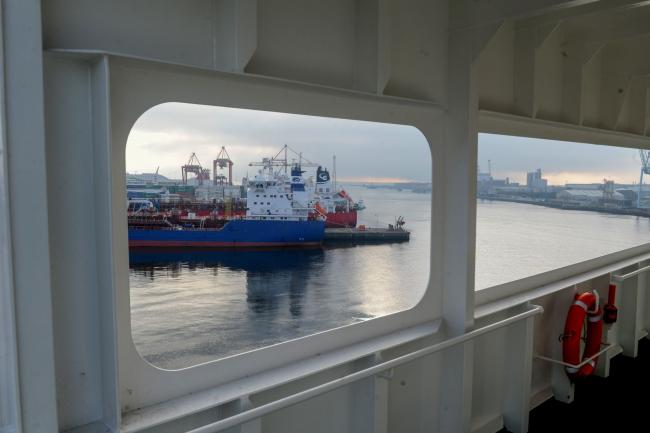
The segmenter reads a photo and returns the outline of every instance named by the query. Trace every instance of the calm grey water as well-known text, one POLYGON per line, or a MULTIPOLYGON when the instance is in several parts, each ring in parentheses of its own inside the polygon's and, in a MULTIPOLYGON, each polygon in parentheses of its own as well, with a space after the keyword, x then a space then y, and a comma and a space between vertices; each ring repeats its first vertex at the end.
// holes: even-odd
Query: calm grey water
POLYGON ((477 217, 476 286, 478 290, 593 258, 642 244, 650 241, 650 222, 649 218, 581 211, 569 211, 525 204, 485 201, 478 201, 477 217))
MULTIPOLYGON (((246 251, 141 253, 131 254, 130 280, 133 340, 143 357, 158 367, 174 369, 185 367, 409 308, 420 299, 429 278, 430 195, 393 190, 352 187, 348 190, 354 198, 363 198, 368 208, 361 212, 359 223, 374 226, 387 224, 403 214, 413 235, 409 243, 302 250, 246 251)), ((560 210, 512 203, 480 202, 478 206, 476 288, 480 289, 650 241, 650 220, 642 218, 560 210)))
POLYGON ((403 215, 412 234, 410 242, 406 243, 314 249, 290 249, 266 251, 233 251, 205 253, 178 252, 146 254, 131 254, 130 284, 133 339, 142 356, 154 365, 172 369, 192 365, 406 309, 416 304, 424 292, 429 276, 430 195, 383 189, 372 190, 361 187, 352 187, 348 190, 355 199, 364 199, 367 209, 359 213, 359 224, 374 226, 392 223, 397 215, 403 215))

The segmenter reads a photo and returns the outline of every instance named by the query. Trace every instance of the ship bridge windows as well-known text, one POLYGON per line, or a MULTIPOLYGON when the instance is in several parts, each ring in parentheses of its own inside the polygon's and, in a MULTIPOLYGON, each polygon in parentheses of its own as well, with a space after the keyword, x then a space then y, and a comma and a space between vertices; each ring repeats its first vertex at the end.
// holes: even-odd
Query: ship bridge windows
POLYGON ((480 290, 518 281, 525 286, 528 277, 536 276, 536 283, 553 280, 556 269, 580 269, 597 259, 650 242, 650 221, 647 210, 650 206, 650 187, 639 181, 647 152, 629 148, 514 136, 480 134, 478 150, 477 191, 476 261, 475 286, 480 290))

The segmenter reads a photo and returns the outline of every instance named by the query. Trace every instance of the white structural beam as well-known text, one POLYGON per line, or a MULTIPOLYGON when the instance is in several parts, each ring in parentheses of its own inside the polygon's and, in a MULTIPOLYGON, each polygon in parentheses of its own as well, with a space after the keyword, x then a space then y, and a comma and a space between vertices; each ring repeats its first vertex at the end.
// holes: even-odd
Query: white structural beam
POLYGON ((580 79, 580 96, 579 119, 578 124, 590 127, 598 127, 600 122, 600 109, 602 76, 603 46, 600 46, 591 57, 584 62, 580 79))
POLYGON ((628 39, 649 34, 650 32, 650 9, 646 7, 640 7, 636 8, 623 8, 612 11, 607 11, 578 16, 564 19, 565 32, 567 40, 574 44, 586 44, 593 43, 600 44, 612 41, 628 39))
MULTIPOLYGON (((101 396, 97 396, 101 403, 101 422, 109 428, 117 431, 121 420, 118 392, 118 381, 116 320, 117 314, 116 309, 115 276, 112 272, 115 252, 112 246, 112 233, 110 229, 110 221, 112 200, 94 200, 94 210, 97 227, 101 228, 95 238, 97 253, 95 257, 97 273, 98 327, 101 342, 100 351, 97 355, 101 364, 101 396)), ((103 56, 90 62, 90 96, 92 116, 93 178, 93 193, 95 197, 110 197, 109 191, 105 189, 103 179, 110 179, 113 175, 110 164, 111 157, 110 136, 110 69, 108 56, 103 56)))
POLYGON ((520 18, 532 18, 543 17, 549 14, 556 14, 569 13, 584 5, 591 4, 604 3, 597 0, 535 0, 526 2, 514 0, 476 2, 472 0, 461 0, 450 2, 454 13, 450 16, 452 28, 479 27, 486 24, 507 19, 520 18))
POLYGON ((244 72, 257 47, 257 6, 258 0, 214 0, 213 4, 214 10, 214 18, 211 22, 214 43, 212 47, 213 63, 215 69, 233 72, 244 72))
MULTIPOLYGON (((439 182, 443 189, 443 270, 443 315, 448 333, 452 336, 461 334, 474 326, 474 289, 476 209, 476 175, 478 128, 477 119, 478 108, 477 69, 476 62, 480 51, 497 29, 491 25, 489 31, 478 32, 486 37, 484 41, 476 41, 477 33, 469 30, 455 30, 450 33, 449 46, 449 105, 444 152, 437 166, 441 177, 434 177, 434 184, 439 182)), ((471 429, 474 342, 468 342, 445 353, 442 362, 443 369, 442 386, 446 391, 441 397, 440 432, 465 432, 471 429)))
POLYGON ((581 125, 588 110, 597 110, 599 99, 589 100, 589 97, 600 92, 600 63, 595 59, 602 49, 602 45, 597 43, 575 46, 570 43, 563 42, 559 52, 564 59, 564 66, 562 83, 563 97, 561 111, 561 118, 566 122, 581 125))
POLYGON ((650 137, 622 132, 576 125, 539 119, 533 119, 526 117, 481 110, 479 117, 479 128, 481 132, 556 140, 578 142, 593 144, 611 145, 638 149, 641 148, 650 149, 650 137))
POLYGON ((45 433, 58 431, 52 321, 52 302, 50 278, 50 253, 46 166, 46 157, 43 103, 43 86, 40 3, 33 1, 9 0, 3 3, 2 28, 3 32, 5 127, 9 208, 9 217, 17 345, 18 377, 21 417, 19 423, 23 433, 45 433))
POLYGON ((533 99, 533 117, 561 121, 563 109, 564 81, 564 63, 559 48, 562 44, 563 38, 563 28, 560 22, 546 24, 534 30, 537 37, 534 52, 534 67, 533 80, 534 84, 533 99))
POLYGON ((381 94, 384 90, 390 78, 391 40, 391 27, 390 4, 389 0, 355 0, 355 46, 356 54, 354 64, 354 89, 381 94))
MULTIPOLYGON (((518 18, 521 25, 526 26, 536 25, 563 20, 564 21, 579 17, 587 17, 601 13, 612 14, 622 11, 629 10, 636 11, 650 4, 647 0, 579 0, 548 7, 540 13, 531 12, 520 14, 518 18)), ((524 2, 520 2, 522 7, 529 6, 524 2)))
POLYGON ((646 135, 646 95, 647 84, 644 78, 650 71, 646 53, 650 38, 649 8, 603 2, 600 9, 591 8, 587 15, 559 14, 554 21, 545 16, 535 19, 513 19, 502 22, 499 29, 481 54, 479 61, 479 105, 481 109, 556 122, 646 135))
POLYGON ((534 107, 535 87, 535 63, 536 35, 534 28, 524 28, 526 29, 514 30, 514 65, 513 80, 515 113, 522 116, 533 117, 535 111, 534 107))
POLYGON ((642 76, 631 76, 624 91, 624 99, 616 121, 615 130, 620 131, 644 135, 645 131, 646 107, 646 97, 647 91, 650 85, 650 75, 642 76))
POLYGON ((394 96, 444 103, 448 93, 446 69, 448 52, 448 27, 449 7, 446 1, 433 2, 422 0, 406 0, 398 2, 390 1, 389 10, 390 41, 382 40, 383 44, 390 43, 390 70, 383 94, 394 96))
MULTIPOLYGON (((480 52, 476 61, 477 75, 479 94, 479 108, 489 110, 503 112, 515 112, 515 89, 514 82, 515 72, 514 68, 515 54, 513 47, 515 38, 514 25, 513 21, 502 21, 485 46, 480 52)), ((523 93, 521 88, 518 88, 519 94, 523 93)))
POLYGON ((14 309, 15 309, 12 259, 11 248, 11 236, 8 169, 5 111, 6 107, 5 92, 4 60, 3 27, 3 13, 0 8, 0 84, 0 138, 0 431, 19 431, 21 422, 20 415, 20 395, 18 386, 17 353, 17 347, 14 309))
MULTIPOLYGON (((26 433, 65 431, 185 431, 211 424, 244 432, 350 431, 467 432, 474 426, 486 432, 504 425, 511 431, 526 432, 531 388, 540 402, 554 390, 559 400, 571 401, 574 390, 563 369, 532 363, 532 347, 546 349, 540 354, 560 357, 557 337, 575 291, 601 286, 604 270, 646 261, 647 245, 475 293, 477 131, 650 149, 648 37, 649 2, 614 0, 330 0, 199 0, 188 2, 173 0, 48 0, 6 0, 2 8, 0 168, 0 426, 26 433), (419 129, 430 144, 432 157, 431 257, 429 287, 421 302, 412 309, 183 370, 165 371, 147 364, 136 351, 131 336, 125 208, 124 147, 135 120, 150 107, 170 101, 410 125, 419 129), (475 333, 478 320, 504 315, 525 303, 539 301, 550 308, 534 327, 531 317, 481 341, 475 333), (82 216, 71 212, 78 197, 90 198, 82 216), (446 339, 436 350, 416 359, 412 353, 446 339)), ((638 276, 621 299, 621 323, 610 332, 630 355, 649 325, 647 277, 638 276)))

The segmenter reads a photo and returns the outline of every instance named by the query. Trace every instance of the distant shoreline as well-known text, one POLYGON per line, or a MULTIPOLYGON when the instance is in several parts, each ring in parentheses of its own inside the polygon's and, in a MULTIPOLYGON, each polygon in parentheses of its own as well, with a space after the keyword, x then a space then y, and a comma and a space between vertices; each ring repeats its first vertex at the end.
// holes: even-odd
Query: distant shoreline
POLYGON ((650 217, 650 209, 628 208, 611 208, 599 206, 574 206, 556 202, 540 201, 526 199, 502 197, 484 196, 478 196, 476 200, 494 201, 507 202, 533 205, 558 209, 565 210, 571 210, 595 212, 617 215, 626 215, 644 217, 650 217))

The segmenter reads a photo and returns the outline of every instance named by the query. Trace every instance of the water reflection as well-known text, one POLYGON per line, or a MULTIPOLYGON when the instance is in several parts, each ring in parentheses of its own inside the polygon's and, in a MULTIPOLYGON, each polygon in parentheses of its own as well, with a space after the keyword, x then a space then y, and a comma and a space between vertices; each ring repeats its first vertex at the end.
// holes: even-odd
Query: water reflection
MULTIPOLYGON (((425 195, 387 190, 370 190, 353 187, 354 195, 363 197, 367 205, 389 222, 397 215, 404 215, 412 234, 410 242, 397 244, 353 245, 341 244, 320 249, 228 250, 140 250, 131 253, 130 288, 132 337, 139 353, 150 362, 161 368, 185 367, 244 352, 403 310, 415 305, 424 291, 429 277, 430 202, 425 195)), ((377 224, 374 212, 366 220, 362 211, 358 223, 369 225, 377 224)))
POLYGON ((306 282, 313 279, 320 280, 323 267, 324 251, 320 248, 245 250, 238 249, 226 250, 185 250, 181 249, 147 250, 132 250, 129 255, 131 271, 154 281, 163 273, 170 278, 180 278, 184 271, 210 271, 215 278, 221 273, 234 272, 245 272, 246 301, 250 312, 263 315, 269 320, 278 314, 283 314, 279 310, 285 298, 289 299, 288 306, 289 314, 295 318, 300 317, 303 311, 303 304, 307 287, 306 282))

